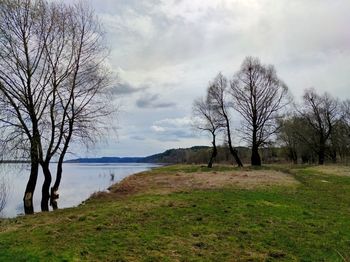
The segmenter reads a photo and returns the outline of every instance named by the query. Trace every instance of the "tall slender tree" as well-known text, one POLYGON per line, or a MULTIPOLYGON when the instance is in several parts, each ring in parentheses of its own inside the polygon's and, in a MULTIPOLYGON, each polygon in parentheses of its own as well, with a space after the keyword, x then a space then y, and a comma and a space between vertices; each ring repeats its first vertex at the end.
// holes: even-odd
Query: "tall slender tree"
POLYGON ((51 89, 50 98, 50 106, 46 116, 48 130, 46 139, 47 143, 42 166, 46 179, 43 186, 43 192, 42 209, 48 209, 48 201, 51 194, 51 201, 58 197, 57 193, 62 175, 62 165, 70 144, 74 138, 94 141, 98 132, 100 123, 112 112, 112 107, 108 105, 106 95, 109 85, 109 74, 103 63, 107 52, 104 44, 100 25, 91 10, 81 4, 70 6, 61 4, 51 5, 51 20, 55 22, 55 33, 50 36, 50 40, 45 51, 45 55, 52 72, 50 84, 51 89), (57 154, 58 160, 55 182, 49 195, 49 189, 51 180, 50 161, 57 154))
POLYGON ((212 137, 212 144, 213 148, 208 164, 208 168, 212 168, 215 159, 218 153, 216 142, 216 138, 218 133, 224 126, 222 119, 217 113, 210 102, 206 99, 201 98, 194 101, 193 108, 192 113, 193 111, 194 120, 193 125, 198 129, 202 131, 209 132, 212 137))
POLYGON ((227 142, 230 152, 234 158, 238 166, 242 167, 243 165, 238 155, 238 151, 234 148, 232 144, 231 132, 231 127, 229 111, 230 106, 229 105, 226 98, 226 94, 228 85, 227 79, 220 73, 214 78, 214 81, 210 85, 208 89, 208 101, 215 110, 217 115, 221 118, 225 126, 227 138, 227 142))
POLYGON ((39 123, 42 118, 47 105, 45 92, 50 74, 43 58, 44 48, 48 28, 44 19, 46 10, 45 3, 41 1, 18 1, 2 0, 0 4, 0 95, 3 114, 0 121, 4 130, 5 138, 3 141, 10 142, 9 139, 16 139, 27 138, 25 144, 29 145, 28 152, 31 162, 31 170, 24 197, 24 204, 26 213, 33 213, 33 208, 32 199, 36 184, 39 166, 42 155, 41 139, 39 123))

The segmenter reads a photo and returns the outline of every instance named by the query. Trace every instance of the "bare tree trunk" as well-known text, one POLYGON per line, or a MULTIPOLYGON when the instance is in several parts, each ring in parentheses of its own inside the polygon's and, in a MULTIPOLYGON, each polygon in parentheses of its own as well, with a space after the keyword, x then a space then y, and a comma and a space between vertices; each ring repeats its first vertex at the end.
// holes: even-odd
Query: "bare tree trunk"
POLYGON ((37 162, 33 162, 33 159, 32 159, 30 175, 27 184, 23 200, 24 202, 24 210, 25 214, 32 214, 34 213, 33 200, 33 196, 35 189, 37 179, 38 175, 39 163, 37 162))
POLYGON ((33 141, 31 144, 31 167, 30 174, 25 191, 24 198, 23 197, 24 205, 24 210, 25 214, 32 214, 34 213, 33 200, 33 196, 35 189, 38 175, 39 165, 38 157, 37 152, 37 146, 33 141))
POLYGON ((234 148, 233 148, 232 144, 230 126, 228 117, 225 115, 226 124, 227 132, 228 141, 229 149, 230 152, 234 158, 236 162, 239 167, 243 167, 243 165, 238 155, 238 151, 234 148))
POLYGON ((230 126, 229 120, 226 114, 224 115, 226 122, 227 134, 228 140, 229 150, 232 155, 234 158, 236 162, 239 167, 243 167, 243 165, 239 157, 238 158, 238 154, 237 150, 233 148, 232 143, 231 135, 230 126))
POLYGON ((49 160, 47 163, 46 161, 42 164, 42 168, 44 176, 44 182, 42 187, 42 191, 41 210, 44 211, 49 211, 49 204, 50 196, 50 192, 49 192, 52 179, 51 173, 49 167, 49 160))
POLYGON ((59 194, 57 192, 59 188, 61 180, 62 174, 63 167, 62 169, 62 167, 64 158, 64 154, 62 152, 61 154, 58 161, 57 165, 57 169, 55 182, 52 188, 51 189, 51 200, 52 202, 57 199, 59 198, 59 194))
POLYGON ((325 146, 322 144, 321 144, 319 149, 318 156, 318 163, 319 165, 323 165, 324 164, 325 154, 325 146))
POLYGON ((319 154, 319 158, 318 163, 320 165, 324 165, 324 157, 325 155, 324 150, 320 150, 319 154))
POLYGON ((298 155, 295 149, 293 148, 291 148, 290 151, 291 157, 294 164, 298 164, 298 155))
POLYGON ((57 199, 54 199, 50 198, 50 205, 52 206, 53 210, 57 210, 58 208, 58 206, 57 199))
POLYGON ((257 129, 255 125, 253 127, 252 147, 251 164, 253 166, 261 166, 261 159, 259 153, 259 147, 257 143, 257 133, 256 129, 257 129))
MULTIPOLYGON (((57 168, 56 177, 54 185, 51 189, 51 195, 52 201, 58 199, 59 197, 58 193, 57 192, 59 188, 61 180, 63 168, 62 167, 64 160, 65 155, 68 149, 69 145, 73 132, 73 122, 70 122, 69 125, 69 131, 65 141, 64 146, 58 160, 57 168)), ((56 208, 57 206, 57 201, 56 203, 56 208)), ((55 204, 54 201, 53 204, 55 204)))
POLYGON ((337 162, 337 150, 332 148, 330 150, 330 156, 332 160, 332 163, 336 164, 337 162))
POLYGON ((261 160, 258 150, 258 146, 254 145, 253 145, 252 150, 251 161, 251 165, 254 166, 261 166, 261 160))
POLYGON ((212 144, 213 146, 213 150, 208 164, 208 168, 212 168, 214 160, 216 157, 218 152, 217 151, 216 140, 216 136, 213 132, 212 134, 213 138, 212 144))
POLYGON ((238 166, 239 167, 243 167, 243 165, 238 155, 238 151, 234 148, 233 149, 232 144, 229 144, 229 149, 231 154, 234 158, 238 166))

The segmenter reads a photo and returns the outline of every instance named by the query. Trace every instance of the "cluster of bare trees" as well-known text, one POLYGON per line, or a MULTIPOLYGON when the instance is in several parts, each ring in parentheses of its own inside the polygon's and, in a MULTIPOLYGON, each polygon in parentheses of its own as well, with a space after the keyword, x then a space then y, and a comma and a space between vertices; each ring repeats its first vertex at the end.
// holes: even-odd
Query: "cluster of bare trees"
POLYGON ((213 150, 207 167, 211 167, 217 154, 216 138, 220 132, 224 133, 228 146, 238 165, 243 166, 233 145, 231 136, 239 137, 247 143, 251 150, 251 165, 261 165, 261 160, 259 152, 261 147, 274 145, 281 146, 285 149, 290 160, 294 162, 312 163, 317 162, 322 165, 327 158, 334 162, 347 159, 350 154, 350 100, 342 101, 333 97, 329 93, 318 94, 314 88, 305 90, 301 103, 294 104, 294 107, 289 107, 289 111, 286 115, 286 105, 292 105, 291 95, 289 95, 287 86, 279 79, 273 66, 269 65, 262 65, 258 58, 246 57, 239 71, 235 73, 230 82, 220 73, 209 85, 206 97, 195 101, 193 106, 194 124, 198 129, 209 132, 212 137, 213 150), (235 134, 230 127, 230 115, 236 111, 242 120, 241 126, 235 134))
POLYGON ((278 128, 277 123, 281 109, 288 103, 288 88, 278 77, 274 68, 272 65, 262 65, 258 58, 247 57, 244 61, 239 71, 233 77, 230 82, 220 73, 209 86, 207 90, 207 95, 205 99, 196 100, 193 107, 194 117, 194 125, 201 130, 210 132, 213 138, 212 142, 214 150, 208 165, 210 168, 217 153, 216 146, 216 136, 219 132, 223 132, 227 141, 227 145, 238 166, 243 166, 237 151, 232 144, 232 139, 233 131, 231 127, 231 121, 232 109, 239 113, 243 119, 242 126, 238 135, 248 142, 251 147, 251 165, 261 165, 261 159, 259 153, 259 148, 269 142, 269 139, 276 133, 278 128))
POLYGON ((106 101, 110 78, 104 64, 106 49, 103 43, 103 35, 98 21, 91 10, 82 3, 68 5, 61 2, 38 0, 0 0, 0 142, 7 157, 18 157, 30 159, 31 167, 30 174, 24 197, 25 213, 33 213, 33 196, 36 185, 39 167, 41 167, 45 178, 42 188, 42 198, 41 207, 43 211, 48 210, 49 199, 54 202, 56 198, 62 174, 62 166, 64 158, 72 141, 93 141, 103 117, 111 113, 111 108, 106 101), (50 192, 52 177, 50 165, 53 159, 58 160, 58 164, 55 182, 50 192))
POLYGON ((305 163, 316 162, 321 165, 328 159, 335 163, 338 159, 345 161, 350 154, 350 100, 341 101, 327 93, 318 94, 315 89, 309 89, 304 92, 302 103, 296 105, 295 110, 288 115, 291 115, 280 122, 281 130, 278 136, 283 145, 287 150, 289 158, 295 163, 301 162, 305 163))

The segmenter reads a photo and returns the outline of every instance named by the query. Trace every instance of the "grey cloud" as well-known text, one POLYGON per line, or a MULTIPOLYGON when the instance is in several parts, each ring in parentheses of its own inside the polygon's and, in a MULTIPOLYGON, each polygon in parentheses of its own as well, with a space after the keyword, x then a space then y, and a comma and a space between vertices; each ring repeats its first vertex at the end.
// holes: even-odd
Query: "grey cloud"
POLYGON ((184 139, 189 139, 198 137, 189 130, 185 128, 181 130, 180 129, 174 130, 167 130, 161 133, 157 133, 156 140, 166 142, 164 141, 175 142, 180 141, 184 139))
POLYGON ((134 135, 136 136, 131 136, 129 137, 134 140, 143 141, 147 139, 145 137, 134 135))
POLYGON ((112 94, 119 95, 127 95, 139 92, 141 92, 149 88, 148 86, 136 87, 135 87, 130 84, 126 82, 121 82, 123 83, 119 83, 113 87, 112 88, 112 94))
POLYGON ((175 130, 171 133, 176 137, 181 138, 192 138, 197 136, 193 134, 194 133, 189 130, 186 129, 182 130, 175 130))
POLYGON ((159 102, 160 98, 158 94, 150 95, 151 94, 146 94, 144 95, 136 101, 136 103, 137 107, 142 108, 164 108, 175 107, 176 105, 175 103, 169 102, 159 102))

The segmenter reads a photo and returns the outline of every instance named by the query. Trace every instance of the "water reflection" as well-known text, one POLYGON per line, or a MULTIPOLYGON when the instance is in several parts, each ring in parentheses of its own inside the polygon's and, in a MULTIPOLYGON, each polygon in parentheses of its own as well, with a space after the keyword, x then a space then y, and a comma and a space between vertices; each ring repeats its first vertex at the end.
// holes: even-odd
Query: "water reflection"
MULTIPOLYGON (((0 164, 0 217, 7 216, 5 215, 7 206, 11 204, 11 195, 12 195, 14 191, 13 182, 10 178, 13 176, 9 174, 21 172, 25 171, 24 170, 24 165, 22 164, 15 164, 17 165, 9 164, 0 164)), ((22 204, 18 202, 18 206, 15 207, 16 210, 19 210, 19 206, 21 206, 21 210, 23 210, 23 201, 22 204)))
POLYGON ((2 210, 5 208, 7 200, 8 192, 8 184, 5 180, 5 178, 6 177, 2 176, 0 178, 0 215, 1 217, 2 210))
MULTIPOLYGON (((79 204, 90 196, 94 192, 106 190, 110 185, 121 180, 127 176, 139 172, 149 169, 157 165, 149 164, 64 164, 64 171, 59 191, 59 198, 50 200, 50 210, 56 210, 58 207, 63 208, 75 206, 79 204)), ((29 165, 7 164, 0 164, 0 179, 4 179, 9 189, 6 206, 1 214, 6 217, 13 217, 23 213, 23 196, 29 173, 29 165)), ((41 188, 43 181, 43 175, 40 170, 33 201, 34 211, 41 211, 41 188)), ((52 163, 52 174, 55 174, 56 165, 52 163)))

